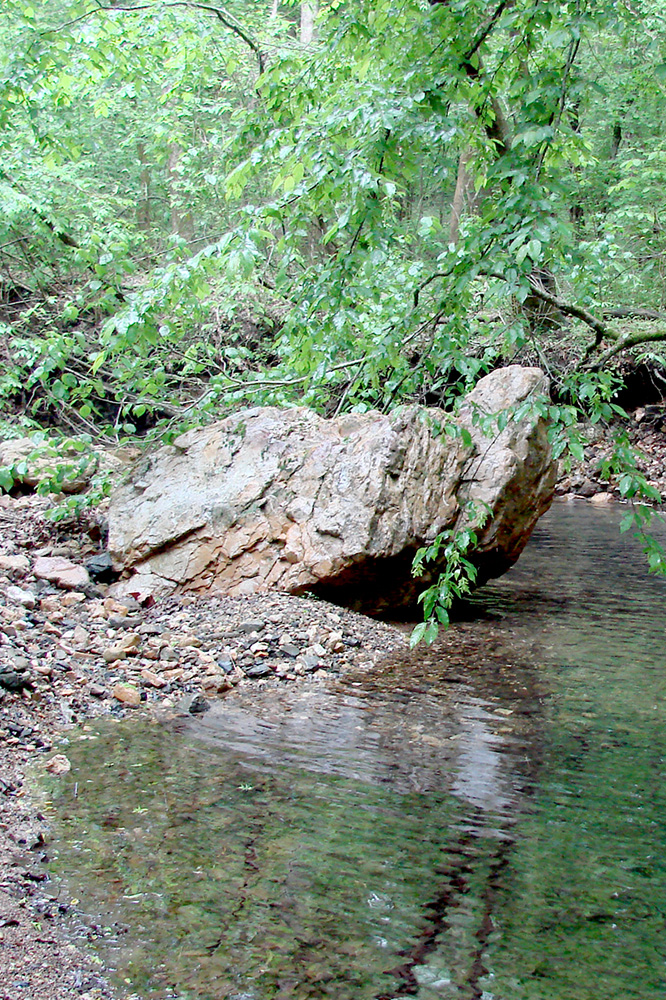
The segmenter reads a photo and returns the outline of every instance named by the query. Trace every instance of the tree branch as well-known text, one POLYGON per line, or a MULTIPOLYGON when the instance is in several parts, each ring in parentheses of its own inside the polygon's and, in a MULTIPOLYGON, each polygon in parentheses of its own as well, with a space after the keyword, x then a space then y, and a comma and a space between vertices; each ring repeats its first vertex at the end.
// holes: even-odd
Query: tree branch
POLYGON ((463 56, 463 61, 466 63, 470 61, 481 46, 491 33, 502 15, 507 8, 513 6, 515 0, 502 0, 497 7, 484 26, 463 56))
POLYGON ((666 313, 650 309, 627 307, 620 307, 616 308, 603 309, 603 315, 613 318, 623 318, 643 320, 666 321, 666 313))
POLYGON ((582 366, 590 370, 598 370, 604 366, 606 362, 623 351, 642 344, 652 342, 666 341, 666 329, 661 331, 646 331, 642 333, 627 334, 626 336, 620 338, 611 345, 592 363, 587 363, 582 366))
MULTIPOLYGON (((581 320, 595 332, 598 338, 597 343, 602 339, 617 341, 621 339, 620 333, 604 323, 593 314, 582 307, 565 301, 545 291, 537 279, 530 276, 530 283, 533 293, 536 297, 558 309, 563 314, 572 316, 581 320)), ((492 277, 502 277, 494 273, 492 277)))
POLYGON ((452 268, 446 271, 435 272, 417 286, 413 293, 413 306, 415 309, 418 305, 421 292, 432 282, 439 278, 448 277, 452 274, 453 270, 452 268))
POLYGON ((57 27, 40 33, 44 35, 55 32, 101 12, 111 13, 115 11, 132 12, 149 9, 155 11, 156 9, 181 7, 200 10, 212 14, 230 31, 239 37, 254 53, 257 59, 260 76, 266 69, 265 56, 258 44, 238 22, 224 8, 190 0, 170 0, 159 4, 146 3, 122 6, 114 4, 110 6, 101 4, 84 14, 57 27))
MULTIPOLYGON (((530 285, 535 296, 553 306, 566 315, 580 319, 596 333, 595 341, 589 346, 585 354, 582 367, 591 370, 598 370, 609 360, 623 351, 644 343, 666 341, 666 329, 622 334, 600 320, 590 312, 582 307, 566 302, 555 296, 551 295, 542 288, 536 278, 530 278, 530 285), (601 344, 602 340, 611 340, 612 344, 594 361, 589 360, 592 353, 601 344)), ((608 313, 622 313, 622 310, 609 310, 608 313)), ((664 319, 663 314, 656 314, 659 318, 664 319)))

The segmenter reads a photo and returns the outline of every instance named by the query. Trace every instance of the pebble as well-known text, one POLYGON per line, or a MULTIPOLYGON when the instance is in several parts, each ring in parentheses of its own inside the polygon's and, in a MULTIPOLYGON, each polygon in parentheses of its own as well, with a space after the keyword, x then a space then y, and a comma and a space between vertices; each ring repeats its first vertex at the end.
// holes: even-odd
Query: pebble
POLYGON ((613 503, 615 499, 612 493, 608 492, 598 492, 589 498, 590 503, 600 505, 613 503))
POLYGON ((23 577, 30 567, 30 561, 26 556, 20 555, 0 555, 0 571, 9 572, 23 577))
POLYGON ((177 662, 179 659, 179 655, 176 650, 169 646, 163 646, 159 652, 159 659, 162 661, 173 662, 177 662))
POLYGON ((315 653, 306 653, 297 660, 297 664, 303 667, 308 672, 313 671, 322 665, 320 656, 315 653))
POLYGON ((168 682, 164 677, 147 668, 143 668, 141 671, 141 677, 149 686, 160 689, 166 686, 168 682))
POLYGON ((118 646, 113 646, 103 650, 102 657, 108 663, 124 660, 127 656, 127 651, 118 646))
POLYGON ((112 690, 113 697, 118 701, 124 704, 135 708, 141 704, 141 695, 139 690, 134 686, 127 684, 116 684, 112 690))
POLYGON ((179 702, 178 706, 179 710, 193 715, 205 713, 210 708, 210 704, 202 694, 198 693, 188 695, 179 702))
POLYGON ((240 623, 238 627, 239 631, 247 633, 258 632, 262 631, 265 627, 265 622, 262 620, 248 620, 240 623))
POLYGON ((20 691, 25 688, 30 686, 30 678, 27 674, 20 670, 13 669, 3 665, 0 668, 0 686, 10 691, 20 691))
POLYGON ((65 754, 57 754, 45 764, 45 769, 50 773, 57 776, 67 773, 71 770, 71 763, 65 754))
POLYGON ((62 606, 66 608, 72 607, 74 605, 82 603, 86 600, 86 594, 78 591, 74 591, 62 596, 61 602, 62 606))
POLYGON ((37 604, 37 598, 33 592, 28 590, 23 589, 15 585, 11 585, 7 588, 6 593, 8 600, 21 605, 29 609, 35 608, 37 604))
POLYGON ((259 664, 246 668, 244 672, 249 678, 262 678, 271 675, 272 671, 271 667, 266 664, 259 664))

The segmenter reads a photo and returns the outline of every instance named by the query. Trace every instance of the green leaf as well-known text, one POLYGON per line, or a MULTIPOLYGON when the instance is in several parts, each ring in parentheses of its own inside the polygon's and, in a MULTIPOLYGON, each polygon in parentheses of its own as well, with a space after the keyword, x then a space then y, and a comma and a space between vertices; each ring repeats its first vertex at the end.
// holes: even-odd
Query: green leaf
POLYGON ((437 637, 439 632, 439 625, 437 620, 433 618, 428 621, 423 637, 425 642, 429 645, 433 643, 437 637))
POLYGON ((8 492, 13 488, 15 481, 10 467, 4 466, 6 467, 0 467, 0 490, 8 492))
POLYGON ((413 630, 410 637, 409 644, 412 649, 422 640, 426 632, 428 623, 424 621, 425 622, 418 623, 413 630))

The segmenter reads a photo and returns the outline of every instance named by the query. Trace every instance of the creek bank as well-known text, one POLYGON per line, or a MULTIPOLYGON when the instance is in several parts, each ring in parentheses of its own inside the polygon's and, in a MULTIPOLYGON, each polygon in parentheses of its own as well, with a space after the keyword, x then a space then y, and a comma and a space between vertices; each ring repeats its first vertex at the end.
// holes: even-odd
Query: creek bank
POLYGON ((582 461, 572 460, 568 470, 562 462, 555 491, 557 496, 590 499, 599 494, 610 494, 611 498, 620 499, 620 494, 617 484, 618 477, 602 474, 603 463, 611 461, 616 446, 614 439, 618 431, 625 435, 629 443, 636 451, 636 470, 644 475, 649 485, 666 497, 666 406, 637 407, 629 415, 629 419, 613 425, 595 424, 582 425, 582 434, 585 441, 582 461))
MULTIPOLYGON (((90 609, 105 603, 106 587, 68 591, 31 574, 37 556, 66 559, 80 565, 99 552, 99 527, 81 522, 64 531, 44 518, 49 501, 37 496, 0 497, 0 549, 8 562, 0 574, 0 603, 11 612, 0 621, 0 649, 12 646, 12 672, 29 675, 45 651, 51 674, 38 674, 32 685, 0 692, 0 1000, 112 1000, 130 1000, 126 991, 110 985, 82 945, 103 931, 90 925, 80 927, 81 948, 64 929, 70 918, 71 900, 44 876, 44 859, 48 854, 48 827, 30 792, 29 768, 54 756, 56 739, 76 722, 83 725, 96 716, 137 716, 154 708, 166 713, 188 711, 193 705, 177 707, 180 700, 198 693, 209 699, 216 696, 196 683, 202 677, 229 679, 225 671, 209 670, 199 652, 213 653, 209 624, 204 624, 202 645, 180 646, 177 637, 195 635, 208 599, 203 598, 146 609, 127 605, 125 613, 106 608, 107 616, 91 617, 90 609), (154 649, 147 640, 163 637, 170 632, 168 643, 184 661, 146 657, 148 665, 141 665, 140 651, 154 649), (105 660, 102 652, 137 632, 141 638, 138 650, 115 662, 105 660), (113 686, 124 682, 147 696, 136 708, 113 697, 113 686), (144 668, 164 677, 163 670, 185 670, 161 688, 151 686, 140 673, 144 668), (33 607, 6 598, 10 586, 33 594, 33 607), (87 631, 95 651, 86 648, 79 628, 87 631), (121 621, 120 627, 110 624, 112 612, 121 621), (174 628, 173 615, 186 614, 174 628), (145 625, 165 631, 138 631, 145 625), (104 693, 92 693, 96 684, 104 693), (167 698, 173 704, 160 707, 167 698)), ((284 597, 270 608, 251 597, 229 604, 225 645, 237 651, 231 685, 252 688, 307 682, 319 671, 333 671, 374 661, 390 648, 402 657, 407 637, 398 630, 316 601, 284 597), (271 657, 284 668, 297 663, 279 648, 279 636, 285 633, 304 649, 318 642, 326 650, 325 667, 280 678, 271 665, 271 679, 249 677, 243 666, 266 665, 271 657), (323 630, 342 632, 344 651, 327 650, 323 630), (240 627, 258 619, 265 623, 255 636, 240 627), (268 649, 250 647, 265 640, 269 634, 268 649), (341 623, 326 617, 327 612, 340 616, 341 623), (270 620, 270 615, 282 615, 284 623, 270 620), (312 626, 323 631, 307 635, 312 626)), ((463 678, 471 659, 487 657, 507 643, 504 627, 476 621, 470 626, 458 624, 442 639, 441 662, 463 678)), ((615 486, 600 479, 596 467, 600 453, 610 449, 610 434, 595 427, 582 464, 560 479, 557 490, 563 497, 615 493, 615 486)), ((627 430, 643 453, 647 477, 666 493, 666 436, 662 422, 634 420, 627 430)), ((498 671, 506 660, 503 654, 497 658, 498 671)))

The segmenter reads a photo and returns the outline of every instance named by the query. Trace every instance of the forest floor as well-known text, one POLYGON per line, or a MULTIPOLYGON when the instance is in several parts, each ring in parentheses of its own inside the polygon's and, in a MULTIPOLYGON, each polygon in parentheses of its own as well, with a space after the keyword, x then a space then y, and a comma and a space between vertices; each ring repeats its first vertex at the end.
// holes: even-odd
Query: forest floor
MULTIPOLYGON (((56 775, 69 766, 65 750, 57 744, 64 733, 97 717, 147 716, 166 724, 180 715, 205 711, 205 700, 222 696, 233 688, 318 682, 349 670, 364 671, 406 651, 410 627, 381 623, 319 600, 272 594, 240 599, 177 597, 144 608, 129 599, 118 601, 107 596, 104 585, 65 590, 34 575, 35 560, 41 556, 60 556, 78 564, 99 550, 86 522, 73 523, 63 530, 44 517, 49 500, 28 495, 0 497, 0 1000, 126 1000, 133 995, 109 981, 86 941, 94 940, 100 929, 80 915, 65 889, 48 877, 49 826, 34 793, 36 773, 45 769, 56 775)), ((614 487, 598 478, 597 463, 610 450, 609 435, 598 427, 589 430, 585 461, 561 476, 557 492, 563 497, 584 497, 592 503, 614 502, 614 487)), ((666 494, 666 427, 660 415, 637 411, 628 428, 648 480, 666 494)), ((497 624, 454 624, 443 640, 445 655, 453 661, 461 656, 491 657, 497 624)))

